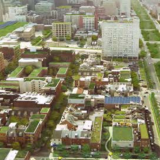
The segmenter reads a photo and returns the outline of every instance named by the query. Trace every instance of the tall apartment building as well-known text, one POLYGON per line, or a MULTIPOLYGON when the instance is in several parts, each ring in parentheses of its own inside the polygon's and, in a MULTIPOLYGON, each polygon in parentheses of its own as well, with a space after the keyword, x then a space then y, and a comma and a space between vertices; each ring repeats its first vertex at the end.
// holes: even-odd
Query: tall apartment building
POLYGON ((58 20, 63 20, 63 16, 67 13, 71 12, 72 11, 72 7, 70 6, 60 6, 56 8, 58 13, 58 20))
POLYGON ((81 6, 79 9, 80 12, 82 12, 94 14, 95 12, 95 7, 93 6, 81 6))
POLYGON ((83 27, 86 31, 90 31, 95 29, 95 16, 93 15, 87 15, 83 16, 83 27))
POLYGON ((126 19, 114 21, 110 20, 108 21, 104 21, 102 24, 102 43, 103 53, 103 57, 132 57, 136 58, 138 57, 139 49, 140 28, 139 27, 139 20, 138 18, 134 18, 132 19, 126 20, 126 19))
POLYGON ((130 17, 131 11, 131 1, 129 0, 120 0, 120 15, 127 15, 125 16, 130 17))
POLYGON ((69 22, 54 22, 52 25, 52 33, 53 37, 55 37, 62 38, 60 37, 64 38, 68 36, 72 37, 71 36, 72 32, 71 31, 71 23, 69 22))
POLYGON ((46 14, 46 15, 51 13, 52 10, 54 6, 54 4, 50 2, 44 1, 42 1, 38 3, 35 5, 35 10, 37 14, 44 14, 42 15, 46 14))
POLYGON ((5 68, 4 57, 2 52, 0 52, 0 71, 1 71, 5 68))

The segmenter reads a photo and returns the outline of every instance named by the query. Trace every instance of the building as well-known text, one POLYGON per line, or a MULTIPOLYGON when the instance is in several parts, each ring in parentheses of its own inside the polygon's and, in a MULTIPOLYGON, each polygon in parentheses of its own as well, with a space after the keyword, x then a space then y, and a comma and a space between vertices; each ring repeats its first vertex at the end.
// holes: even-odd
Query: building
POLYGON ((111 20, 105 21, 103 21, 102 26, 102 42, 103 56, 104 58, 109 57, 119 57, 134 58, 138 58, 139 50, 139 42, 140 34, 139 23, 139 19, 135 18, 128 20, 124 19, 124 20, 113 21, 111 20))
POLYGON ((64 16, 66 13, 70 13, 72 11, 72 7, 70 6, 60 6, 56 8, 57 10, 58 16, 58 20, 63 20, 64 16))
POLYGON ((71 23, 69 22, 54 22, 52 25, 52 33, 53 37, 62 38, 64 38, 68 36, 71 37, 72 35, 71 27, 71 23))
POLYGON ((91 31, 95 29, 95 22, 96 24, 95 20, 95 16, 93 15, 86 15, 84 16, 83 17, 83 28, 87 31, 91 31))
POLYGON ((111 144, 112 148, 118 147, 123 148, 133 148, 134 146, 134 139, 133 128, 131 127, 124 126, 126 127, 120 126, 113 126, 112 135, 112 140, 111 144))
POLYGON ((5 64, 4 57, 2 52, 0 52, 0 71, 4 70, 5 66, 5 64))
POLYGON ((93 6, 81 6, 79 9, 80 12, 82 12, 94 14, 95 12, 95 7, 93 6))
POLYGON ((37 14, 44 14, 42 15, 46 14, 44 15, 50 14, 50 13, 52 10, 54 6, 54 4, 50 2, 46 1, 42 1, 38 3, 35 5, 35 10, 37 14))
POLYGON ((131 1, 129 0, 122 0, 118 1, 120 2, 120 15, 123 16, 125 15, 126 17, 130 17, 131 13, 131 1))

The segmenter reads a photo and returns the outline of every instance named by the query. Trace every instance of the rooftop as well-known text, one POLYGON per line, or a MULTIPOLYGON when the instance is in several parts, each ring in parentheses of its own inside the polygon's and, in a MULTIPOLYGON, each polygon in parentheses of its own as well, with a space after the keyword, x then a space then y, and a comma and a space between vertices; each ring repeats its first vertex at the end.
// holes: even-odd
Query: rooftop
POLYGON ((33 114, 30 119, 44 119, 45 117, 45 115, 43 114, 33 114))
POLYGON ((114 142, 115 141, 133 141, 133 129, 130 127, 116 127, 118 126, 115 127, 114 125, 113 130, 113 138, 112 136, 114 142))
POLYGON ((25 132, 34 133, 40 122, 40 120, 33 120, 35 121, 31 121, 28 127, 25 132))
POLYGON ((56 87, 60 81, 60 79, 56 78, 52 80, 53 81, 49 83, 44 87, 56 87))
POLYGON ((83 94, 70 94, 69 98, 72 99, 84 99, 85 97, 85 95, 83 94))
POLYGON ((94 143, 100 143, 101 139, 101 135, 102 127, 103 117, 95 117, 94 125, 91 138, 91 142, 94 143))
POLYGON ((10 128, 6 126, 2 126, 0 129, 0 133, 7 133, 9 129, 10 128))
POLYGON ((60 68, 57 74, 66 74, 67 70, 69 69, 67 68, 60 68))
POLYGON ((36 77, 40 74, 42 70, 47 70, 49 68, 45 67, 41 67, 41 68, 34 69, 29 76, 30 77, 36 77))
POLYGON ((18 76, 21 71, 22 73, 23 68, 22 67, 18 67, 8 76, 11 77, 17 77, 18 76))
POLYGON ((147 129, 146 124, 141 124, 140 127, 141 138, 144 139, 148 139, 149 138, 147 129))
POLYGON ((0 160, 5 160, 5 159, 9 153, 11 149, 7 148, 0 148, 0 160))
POLYGON ((48 108, 42 108, 40 112, 41 113, 47 113, 51 110, 48 108))

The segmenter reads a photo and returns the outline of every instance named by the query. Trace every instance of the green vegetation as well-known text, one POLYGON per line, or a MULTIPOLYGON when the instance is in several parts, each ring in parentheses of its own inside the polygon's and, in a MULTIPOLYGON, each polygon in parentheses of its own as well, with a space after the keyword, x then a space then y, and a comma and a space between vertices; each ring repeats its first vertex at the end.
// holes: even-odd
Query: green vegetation
POLYGON ((42 113, 48 113, 50 110, 50 108, 42 108, 40 112, 40 113, 44 114, 42 113))
POLYGON ((151 93, 150 98, 149 96, 151 104, 151 108, 153 112, 154 117, 157 130, 157 132, 160 139, 160 118, 159 120, 160 114, 159 109, 156 98, 155 99, 155 94, 153 93, 151 93))
POLYGON ((45 29, 45 31, 44 29, 42 33, 44 38, 48 38, 52 33, 53 32, 49 29, 45 29))
POLYGON ((2 126, 0 129, 0 133, 6 133, 6 135, 9 130, 9 127, 5 126, 2 126))
POLYGON ((140 72, 141 80, 147 81, 146 76, 145 70, 144 67, 143 61, 139 61, 139 66, 140 72))
POLYGON ((137 73, 132 71, 131 74, 132 82, 134 89, 138 90, 140 88, 139 83, 139 81, 137 73))
POLYGON ((157 76, 160 82, 160 61, 158 62, 155 64, 154 64, 157 76))
POLYGON ((119 127, 115 126, 117 127, 113 127, 113 141, 132 141, 133 139, 133 133, 132 128, 128 127, 119 127))
POLYGON ((139 48, 143 48, 144 45, 142 39, 139 39, 139 48))
POLYGON ((27 151, 22 150, 20 151, 19 151, 16 157, 17 158, 25 158, 26 154, 27 156, 27 151))
POLYGON ((42 43, 42 38, 43 37, 39 36, 35 38, 31 41, 31 43, 33 46, 37 46, 40 45, 41 41, 42 43))
POLYGON ((90 83, 89 88, 89 89, 93 90, 95 87, 95 83, 90 83))
POLYGON ((160 58, 160 45, 155 43, 156 44, 147 43, 147 46, 151 54, 151 57, 154 58, 160 58))
POLYGON ((44 119, 45 117, 45 115, 43 114, 34 114, 29 118, 32 119, 44 119))
POLYGON ((20 67, 18 67, 8 76, 11 77, 18 77, 21 72, 22 72, 24 68, 20 67))
POLYGON ((5 160, 11 149, 5 148, 0 148, 0 160, 5 160))
POLYGON ((47 70, 49 68, 45 67, 41 67, 41 68, 34 69, 29 76, 30 77, 38 77, 38 76, 42 71, 43 70, 47 70))
POLYGON ((34 133, 40 121, 41 120, 33 120, 35 121, 31 121, 28 127, 25 132, 32 133, 34 133))
POLYGON ((81 94, 70 94, 69 99, 84 99, 85 97, 85 95, 81 94))
POLYGON ((142 34, 146 42, 147 41, 160 41, 160 34, 158 30, 148 31, 142 30, 142 34))
POLYGON ((154 23, 151 21, 140 21, 140 28, 143 29, 156 29, 154 23))
POLYGON ((60 68, 57 74, 66 74, 68 69, 69 68, 60 68))
POLYGON ((121 71, 120 74, 120 79, 130 79, 131 77, 131 72, 129 71, 121 71))
POLYGON ((28 75, 33 71, 35 67, 33 66, 26 66, 24 69, 25 74, 28 75))
POLYGON ((61 80, 56 78, 51 80, 53 81, 49 83, 44 87, 56 87, 60 81, 61 80))
POLYGON ((24 54, 47 54, 47 52, 45 52, 42 50, 38 50, 35 52, 27 51, 26 50, 24 54))
POLYGON ((11 116, 9 120, 10 123, 15 122, 17 122, 18 125, 25 125, 25 126, 29 123, 28 119, 24 117, 25 118, 21 118, 17 116, 11 116))
POLYGON ((145 58, 147 54, 144 50, 141 50, 140 54, 139 52, 139 58, 145 58))
POLYGON ((147 129, 146 124, 141 124, 140 127, 141 138, 146 139, 148 139, 149 138, 147 129))
POLYGON ((79 80, 81 76, 79 75, 74 75, 73 78, 73 80, 79 80))
POLYGON ((94 143, 100 143, 101 141, 101 133, 103 118, 101 117, 95 117, 94 126, 93 128, 95 129, 92 131, 91 142, 94 143))
POLYGON ((14 30, 23 26, 27 23, 24 22, 18 22, 14 24, 6 27, 2 29, 0 29, 0 37, 5 36, 9 33, 13 32, 14 30))

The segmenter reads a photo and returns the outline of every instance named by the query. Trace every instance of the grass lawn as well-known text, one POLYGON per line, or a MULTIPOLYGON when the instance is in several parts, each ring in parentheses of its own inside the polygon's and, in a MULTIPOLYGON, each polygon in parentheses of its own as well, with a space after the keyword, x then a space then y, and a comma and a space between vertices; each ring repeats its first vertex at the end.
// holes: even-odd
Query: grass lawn
POLYGON ((40 67, 42 68, 34 69, 29 76, 30 77, 36 77, 40 74, 42 70, 46 70, 48 68, 46 67, 40 67))
POLYGON ((143 29, 156 29, 154 23, 151 21, 141 21, 140 24, 140 28, 143 29))
POLYGON ((121 71, 120 74, 120 78, 124 79, 128 79, 131 78, 131 74, 130 71, 121 71))
POLYGON ((66 74, 67 70, 69 69, 67 68, 60 68, 57 74, 66 74))
POLYGON ((133 132, 131 127, 119 127, 115 126, 117 127, 113 127, 113 140, 116 141, 132 141, 133 139, 133 132))
POLYGON ((147 46, 151 54, 151 57, 154 58, 160 58, 160 45, 159 44, 155 44, 147 43, 147 46))
POLYGON ((91 138, 91 142, 94 143, 100 143, 101 141, 101 136, 102 126, 103 118, 101 117, 96 117, 94 122, 94 126, 91 138))
POLYGON ((42 108, 40 112, 40 113, 44 114, 42 113, 48 113, 50 109, 48 108, 42 108))
POLYGON ((7 28, 0 29, 0 37, 5 36, 9 33, 13 32, 14 30, 25 25, 26 24, 28 23, 22 22, 17 22, 17 23, 10 26, 5 27, 7 28))
POLYGON ((160 82, 160 62, 158 62, 154 64, 157 76, 160 82))
POLYGON ((151 31, 146 31, 142 30, 142 34, 146 42, 147 41, 160 41, 160 34, 157 30, 151 31))
POLYGON ((141 138, 146 139, 148 139, 149 138, 147 128, 145 124, 141 124, 140 126, 141 138))
POLYGON ((34 133, 40 121, 41 120, 33 120, 35 121, 31 121, 28 127, 25 132, 27 132, 34 133))
POLYGON ((45 117, 45 115, 43 114, 33 114, 30 119, 44 119, 45 117))
POLYGON ((141 21, 150 20, 149 16, 146 14, 140 14, 139 17, 141 21))
POLYGON ((22 72, 24 68, 20 67, 18 67, 8 76, 11 77, 16 77, 22 72))
POLYGON ((10 149, 6 148, 0 148, 0 160, 5 160, 7 156, 10 151, 10 149))

